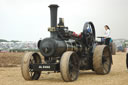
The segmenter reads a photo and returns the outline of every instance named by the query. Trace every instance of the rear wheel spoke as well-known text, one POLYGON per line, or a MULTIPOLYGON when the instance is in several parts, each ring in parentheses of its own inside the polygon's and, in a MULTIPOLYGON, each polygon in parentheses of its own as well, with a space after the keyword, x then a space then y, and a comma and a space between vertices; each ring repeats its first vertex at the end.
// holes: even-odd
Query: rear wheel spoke
POLYGON ((103 67, 106 73, 108 72, 108 68, 103 67))
POLYGON ((106 62, 103 64, 108 66, 110 65, 106 62))

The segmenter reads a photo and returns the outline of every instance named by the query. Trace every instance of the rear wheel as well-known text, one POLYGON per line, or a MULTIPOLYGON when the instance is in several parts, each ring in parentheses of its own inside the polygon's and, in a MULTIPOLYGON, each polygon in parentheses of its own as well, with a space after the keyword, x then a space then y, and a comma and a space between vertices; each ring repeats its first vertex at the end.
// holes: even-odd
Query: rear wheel
POLYGON ((112 61, 112 57, 109 47, 105 45, 100 45, 96 46, 93 57, 93 67, 94 71, 98 74, 104 74, 102 75, 107 74, 110 72, 111 68, 112 61))
POLYGON ((21 70, 23 78, 26 80, 38 80, 40 76, 41 72, 42 71, 33 71, 33 69, 31 69, 31 64, 40 64, 41 62, 41 58, 39 54, 38 53, 28 52, 24 55, 24 56, 22 60, 21 70))
POLYGON ((64 53, 61 58, 60 65, 60 69, 61 75, 64 81, 68 82, 76 80, 78 78, 79 70, 79 62, 77 54, 72 51, 68 51, 64 53))

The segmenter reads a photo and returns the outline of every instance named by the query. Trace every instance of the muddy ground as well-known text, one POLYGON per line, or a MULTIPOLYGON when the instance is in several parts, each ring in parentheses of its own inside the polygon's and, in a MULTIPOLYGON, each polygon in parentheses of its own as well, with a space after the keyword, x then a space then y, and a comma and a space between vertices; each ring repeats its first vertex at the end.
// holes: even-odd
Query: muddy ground
MULTIPOLYGON (((17 63, 18 64, 17 66, 19 67, 6 67, 8 66, 4 67, 0 67, 0 85, 128 85, 128 72, 126 68, 126 53, 124 53, 118 52, 117 54, 113 56, 113 63, 111 71, 108 75, 98 75, 94 73, 96 72, 88 71, 81 71, 79 77, 77 81, 72 82, 68 82, 68 83, 63 81, 61 77, 60 73, 43 74, 43 72, 39 80, 29 81, 24 80, 21 74, 20 65, 20 63, 18 62, 12 62, 15 64, 17 63)), ((22 58, 21 57, 23 54, 20 55, 19 53, 19 58, 16 59, 18 59, 20 59, 16 61, 18 61, 22 58)), ((10 65, 12 60, 10 58, 8 61, 10 64, 8 65, 10 65)), ((4 60, 0 61, 3 62, 3 61, 4 60)), ((0 58, 1 60, 1 56, 0 58)), ((17 58, 13 58, 15 59, 17 58)))

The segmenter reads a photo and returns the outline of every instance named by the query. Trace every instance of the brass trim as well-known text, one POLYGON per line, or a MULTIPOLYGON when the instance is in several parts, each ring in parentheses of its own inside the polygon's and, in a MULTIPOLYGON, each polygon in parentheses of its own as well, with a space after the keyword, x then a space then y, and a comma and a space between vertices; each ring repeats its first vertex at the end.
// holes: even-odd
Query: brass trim
POLYGON ((56 28, 54 27, 50 27, 49 26, 48 31, 52 32, 56 31, 56 28))

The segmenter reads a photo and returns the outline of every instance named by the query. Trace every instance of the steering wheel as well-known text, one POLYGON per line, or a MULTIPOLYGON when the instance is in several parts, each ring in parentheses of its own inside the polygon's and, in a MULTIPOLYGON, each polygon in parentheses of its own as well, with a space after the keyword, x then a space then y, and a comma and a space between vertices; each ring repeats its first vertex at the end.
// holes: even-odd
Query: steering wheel
POLYGON ((95 41, 95 28, 92 22, 86 22, 84 25, 83 30, 82 37, 83 35, 82 39, 84 43, 88 48, 92 48, 95 41))

